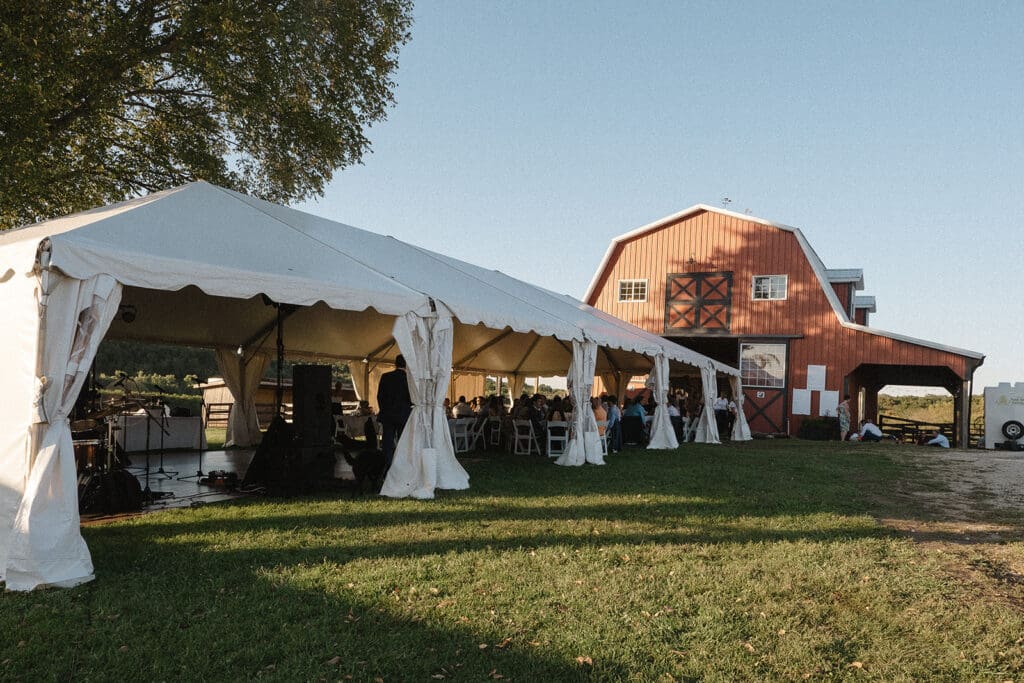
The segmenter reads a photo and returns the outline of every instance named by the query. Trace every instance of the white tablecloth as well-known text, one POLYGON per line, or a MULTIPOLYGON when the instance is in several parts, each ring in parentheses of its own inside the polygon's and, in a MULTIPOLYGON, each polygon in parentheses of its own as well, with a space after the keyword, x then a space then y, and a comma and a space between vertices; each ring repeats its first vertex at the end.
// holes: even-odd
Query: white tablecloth
POLYGON ((362 438, 364 435, 364 429, 365 423, 368 418, 373 418, 375 430, 380 434, 380 428, 376 416, 354 415, 343 415, 335 417, 338 424, 350 438, 362 438))
MULTIPOLYGON (((166 450, 173 449, 206 449, 206 440, 201 417, 163 417, 163 428, 167 431, 161 444, 160 419, 158 415, 149 425, 149 450, 156 451, 162 447, 166 450)), ((127 452, 144 451, 147 446, 147 419, 145 415, 116 416, 115 425, 120 428, 115 433, 116 442, 127 452)))

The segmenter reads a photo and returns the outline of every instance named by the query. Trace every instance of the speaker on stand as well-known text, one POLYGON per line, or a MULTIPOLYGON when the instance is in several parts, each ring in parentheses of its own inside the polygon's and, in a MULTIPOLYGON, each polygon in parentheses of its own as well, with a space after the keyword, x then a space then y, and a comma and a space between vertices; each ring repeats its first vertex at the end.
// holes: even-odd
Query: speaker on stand
POLYGON ((298 462, 294 465, 301 471, 294 473, 300 478, 308 480, 332 479, 334 470, 333 440, 336 423, 332 413, 331 366, 323 365, 294 365, 293 370, 293 423, 296 439, 298 462))

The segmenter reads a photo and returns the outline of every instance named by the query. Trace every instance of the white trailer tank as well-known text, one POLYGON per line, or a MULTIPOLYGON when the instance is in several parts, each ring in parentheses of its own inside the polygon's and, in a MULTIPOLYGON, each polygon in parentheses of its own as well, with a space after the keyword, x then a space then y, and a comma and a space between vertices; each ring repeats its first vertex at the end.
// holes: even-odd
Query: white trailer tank
POLYGON ((1020 441, 1024 434, 1024 381, 1012 384, 1004 382, 994 387, 985 387, 984 392, 985 432, 985 449, 1002 448, 1012 450, 1024 449, 1024 442, 1020 441))

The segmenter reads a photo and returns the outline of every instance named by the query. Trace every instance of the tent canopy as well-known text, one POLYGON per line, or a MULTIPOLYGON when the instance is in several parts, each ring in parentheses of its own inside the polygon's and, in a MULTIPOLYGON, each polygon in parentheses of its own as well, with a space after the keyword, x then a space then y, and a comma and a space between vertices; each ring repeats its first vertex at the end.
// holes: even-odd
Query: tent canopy
MULTIPOLYGON (((571 364, 578 369, 573 392, 585 401, 594 374, 642 375, 667 362, 682 363, 700 373, 707 388, 718 371, 737 376, 737 371, 589 308, 574 299, 398 241, 199 182, 138 199, 0 234, 0 303, 5 313, 5 329, 0 341, 0 379, 10 408, 0 414, 0 578, 19 591, 42 585, 72 585, 91 578, 92 563, 79 531, 73 448, 68 416, 103 337, 213 347, 237 402, 228 425, 228 439, 247 446, 259 439, 253 395, 281 318, 286 355, 366 361, 361 387, 370 387, 371 366, 393 360, 400 346, 410 361, 410 378, 419 399, 400 443, 385 485, 388 495, 432 496, 435 488, 466 488, 469 477, 454 458, 440 406, 452 369, 522 376, 564 374, 571 364)), ((595 426, 581 423, 568 444, 584 455, 571 464, 602 461, 589 444, 580 451, 574 441, 596 436, 595 426)), ((665 382, 660 385, 663 412, 665 382)))
MULTIPOLYGON (((383 236, 200 182, 145 197, 0 234, 0 248, 50 239, 52 266, 77 280, 108 273, 125 286, 121 304, 135 315, 130 323, 117 316, 106 337, 250 351, 273 348, 276 310, 263 299, 302 307, 288 314, 284 323, 285 350, 289 356, 389 363, 399 351, 392 342, 393 317, 427 307, 430 298, 443 302, 455 316, 453 367, 456 371, 541 376, 565 374, 573 355, 571 341, 593 340, 601 347, 596 372, 648 373, 654 356, 664 352, 671 361, 703 368, 710 359, 602 313, 570 297, 549 292, 493 270, 489 270, 383 236)), ((736 375, 736 369, 716 363, 716 371, 736 375)))

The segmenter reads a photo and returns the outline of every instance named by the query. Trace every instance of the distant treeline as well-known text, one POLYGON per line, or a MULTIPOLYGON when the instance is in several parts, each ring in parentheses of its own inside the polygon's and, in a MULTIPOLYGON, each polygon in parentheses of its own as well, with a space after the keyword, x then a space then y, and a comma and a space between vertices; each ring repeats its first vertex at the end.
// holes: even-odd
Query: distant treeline
POLYGON ((96 373, 112 376, 121 371, 132 377, 142 374, 147 375, 170 375, 180 379, 192 374, 200 381, 205 381, 211 376, 219 375, 214 353, 211 349, 205 349, 121 341, 103 341, 99 347, 95 362, 96 373))
MULTIPOLYGON (((213 350, 179 346, 108 340, 101 343, 95 361, 95 367, 98 374, 115 377, 119 371, 133 377, 144 375, 172 376, 180 380, 192 375, 197 382, 205 382, 211 377, 220 375, 213 350)), ((334 363, 332 374, 335 381, 350 379, 348 368, 344 363, 334 363)), ((291 378, 291 368, 294 364, 308 361, 286 361, 281 369, 285 378, 291 378)), ((270 378, 276 377, 276 360, 272 360, 263 376, 270 378)))
MULTIPOLYGON (((881 414, 933 423, 947 423, 953 421, 953 397, 948 395, 902 396, 892 396, 881 393, 878 397, 878 412, 881 414)), ((982 396, 977 395, 972 397, 971 406, 971 421, 981 420, 984 416, 984 404, 982 396)))
MULTIPOLYGON (((95 362, 97 373, 104 376, 101 386, 115 380, 119 371, 133 378, 143 391, 148 391, 150 379, 171 393, 179 395, 198 394, 192 387, 193 382, 204 382, 220 373, 212 350, 206 349, 122 341, 104 341, 99 348, 95 362)), ((896 396, 880 394, 878 400, 878 413, 927 422, 951 422, 953 418, 953 399, 950 395, 896 396)), ((975 395, 972 399, 972 420, 983 419, 983 398, 975 395)), ((348 380, 350 376, 346 364, 337 363, 332 373, 334 380, 348 380)), ((270 378, 276 377, 276 361, 271 361, 264 376, 270 378)), ((283 376, 290 379, 293 361, 284 361, 283 376)), ((492 379, 487 379, 484 393, 493 393, 496 388, 492 379)), ((549 395, 562 392, 542 384, 540 391, 549 395)), ((536 390, 528 384, 523 390, 531 394, 536 390)))

